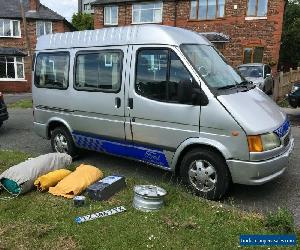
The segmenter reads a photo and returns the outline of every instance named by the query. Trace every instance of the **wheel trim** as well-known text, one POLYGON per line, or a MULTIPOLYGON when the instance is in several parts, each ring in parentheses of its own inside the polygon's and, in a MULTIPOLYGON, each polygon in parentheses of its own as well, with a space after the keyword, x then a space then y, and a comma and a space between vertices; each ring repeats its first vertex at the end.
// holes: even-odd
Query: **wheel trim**
POLYGON ((54 138, 54 147, 56 152, 63 153, 67 153, 68 151, 68 143, 66 137, 62 134, 58 133, 60 134, 57 134, 54 138))
POLYGON ((189 180, 190 182, 193 186, 195 188, 199 191, 207 193, 208 192, 214 189, 215 189, 217 181, 217 174, 215 169, 212 164, 205 160, 196 160, 190 164, 189 171, 188 170, 189 180))

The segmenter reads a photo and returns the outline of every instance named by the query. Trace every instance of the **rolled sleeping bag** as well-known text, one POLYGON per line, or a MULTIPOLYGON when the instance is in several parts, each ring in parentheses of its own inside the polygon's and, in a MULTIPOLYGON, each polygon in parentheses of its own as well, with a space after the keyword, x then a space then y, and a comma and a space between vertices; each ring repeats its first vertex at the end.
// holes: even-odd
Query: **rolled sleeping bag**
POLYGON ((46 191, 51 187, 52 187, 56 186, 58 182, 65 178, 67 176, 72 173, 70 170, 64 169, 59 169, 42 176, 39 177, 34 183, 35 187, 36 185, 37 190, 41 192, 46 191))
POLYGON ((68 166, 72 163, 72 157, 67 154, 59 153, 52 153, 50 154, 42 155, 38 157, 30 159, 17 165, 11 167, 5 171, 0 175, 0 185, 6 190, 13 195, 18 195, 26 193, 34 188, 34 182, 38 177, 48 173, 52 171, 64 168, 68 166))
POLYGON ((66 198, 71 199, 80 194, 89 186, 97 181, 102 178, 103 178, 103 174, 102 171, 97 168, 93 166, 81 164, 80 166, 76 168, 76 170, 62 180, 54 187, 50 187, 48 192, 56 196, 61 196, 66 198))

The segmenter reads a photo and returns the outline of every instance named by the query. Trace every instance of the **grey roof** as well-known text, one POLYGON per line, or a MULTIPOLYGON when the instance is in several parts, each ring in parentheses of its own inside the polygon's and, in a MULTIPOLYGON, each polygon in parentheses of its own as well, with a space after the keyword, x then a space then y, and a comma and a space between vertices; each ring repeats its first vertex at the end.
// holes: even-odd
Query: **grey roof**
POLYGON ((200 34, 206 37, 210 42, 215 43, 226 43, 230 41, 230 37, 222 33, 212 32, 204 32, 200 33, 200 34))
MULTIPOLYGON (((29 0, 23 0, 24 5, 24 9, 26 13, 26 17, 29 18, 33 19, 54 20, 64 20, 64 17, 63 17, 52 10, 41 4, 40 5, 39 9, 37 12, 29 11, 29 0)), ((11 18, 20 19, 22 18, 21 14, 20 5, 20 0, 0 0, 0 18, 11 18)))
POLYGON ((26 56, 26 53, 25 53, 19 49, 17 48, 11 48, 13 47, 8 48, 4 47, 0 47, 0 55, 7 55, 22 56, 26 56))
POLYGON ((42 36, 38 38, 36 50, 62 49, 71 48, 85 48, 101 46, 112 46, 134 44, 150 44, 159 45, 161 44, 178 46, 184 43, 210 45, 209 41, 198 33, 184 29, 175 27, 151 24, 146 24, 142 25, 134 25, 121 27, 105 28, 97 30, 90 30, 75 32, 60 33, 42 36))

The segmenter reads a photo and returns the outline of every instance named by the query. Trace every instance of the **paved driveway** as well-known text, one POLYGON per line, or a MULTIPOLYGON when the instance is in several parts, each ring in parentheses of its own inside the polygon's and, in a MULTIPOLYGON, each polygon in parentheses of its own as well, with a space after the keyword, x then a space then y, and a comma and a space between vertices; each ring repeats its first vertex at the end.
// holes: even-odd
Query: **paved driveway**
MULTIPOLYGON (((257 187, 237 185, 233 185, 228 198, 225 201, 229 200, 237 206, 247 210, 264 211, 274 210, 278 207, 286 207, 293 212, 297 225, 300 226, 300 126, 300 111, 287 111, 292 114, 291 118, 294 125, 293 132, 295 139, 295 148, 293 156, 291 158, 290 165, 286 173, 280 178, 270 183, 257 187)), ((35 135, 32 129, 32 109, 26 110, 9 110, 10 118, 0 130, 0 149, 10 149, 30 152, 36 155, 52 152, 49 141, 42 139, 35 135)), ((83 156, 77 161, 93 164, 102 169, 108 169, 126 176, 134 176, 152 181, 161 178, 167 179, 171 178, 171 174, 158 169, 153 168, 143 164, 127 160, 92 152, 84 151, 83 156)))

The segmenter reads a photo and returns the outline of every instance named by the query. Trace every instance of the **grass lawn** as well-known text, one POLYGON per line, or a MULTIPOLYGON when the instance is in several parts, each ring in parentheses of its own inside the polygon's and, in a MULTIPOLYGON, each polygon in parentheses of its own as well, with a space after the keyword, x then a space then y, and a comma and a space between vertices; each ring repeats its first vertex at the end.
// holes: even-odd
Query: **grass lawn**
POLYGON ((32 108, 32 100, 24 99, 25 100, 20 100, 14 103, 8 105, 8 108, 20 108, 24 109, 28 108, 32 108))
MULTIPOLYGON (((182 186, 160 181, 156 183, 167 190, 166 206, 158 212, 150 213, 143 213, 132 208, 133 188, 135 184, 148 184, 144 181, 136 179, 127 179, 128 187, 108 201, 104 202, 96 202, 90 201, 87 206, 80 208, 75 208, 71 200, 53 196, 47 193, 39 193, 35 191, 8 201, 0 200, 0 249, 51 249, 90 249, 145 249, 149 248, 158 249, 239 249, 239 234, 278 234, 293 230, 285 224, 286 215, 290 221, 290 216, 283 213, 280 217, 273 216, 269 219, 257 214, 242 212, 236 209, 226 207, 220 203, 211 202, 201 199, 186 192, 182 186), (77 225, 74 221, 76 216, 85 215, 116 207, 121 205, 126 206, 127 212, 77 225)), ((13 165, 28 158, 28 154, 9 151, 0 151, 0 172, 13 165)), ((0 198, 8 195, 3 192, 0 198)))

